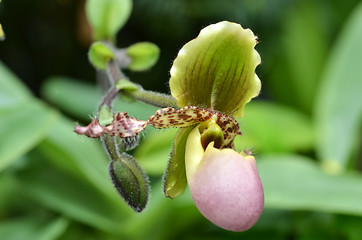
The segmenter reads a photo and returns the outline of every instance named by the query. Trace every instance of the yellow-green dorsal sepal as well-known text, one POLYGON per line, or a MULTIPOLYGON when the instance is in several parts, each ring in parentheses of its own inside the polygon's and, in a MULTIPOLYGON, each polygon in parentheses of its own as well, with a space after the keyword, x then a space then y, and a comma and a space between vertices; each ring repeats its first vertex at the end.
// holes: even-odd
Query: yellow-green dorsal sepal
POLYGON ((261 85, 260 81, 255 73, 255 69, 260 63, 260 56, 254 48, 257 43, 256 37, 250 29, 243 29, 239 24, 223 21, 209 26, 201 30, 197 38, 187 43, 179 52, 172 66, 170 83, 171 93, 176 99, 179 107, 194 106, 215 110, 234 117, 239 117, 243 116, 243 110, 246 103, 259 94, 261 85))

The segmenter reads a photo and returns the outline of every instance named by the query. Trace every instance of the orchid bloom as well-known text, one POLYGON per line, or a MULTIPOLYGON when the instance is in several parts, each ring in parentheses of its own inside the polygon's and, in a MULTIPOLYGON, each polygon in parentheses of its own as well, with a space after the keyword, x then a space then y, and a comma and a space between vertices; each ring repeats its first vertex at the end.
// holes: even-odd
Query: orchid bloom
POLYGON ((198 209, 208 220, 225 229, 233 231, 244 231, 252 227, 258 220, 262 212, 264 204, 264 196, 262 184, 258 173, 254 157, 243 152, 239 153, 234 149, 233 143, 234 137, 241 134, 238 123, 233 117, 239 118, 243 116, 245 104, 259 94, 261 85, 259 79, 255 73, 255 69, 260 63, 260 57, 254 48, 257 43, 256 38, 251 30, 242 28, 239 24, 228 22, 219 22, 203 29, 197 38, 183 46, 173 64, 171 71, 170 87, 172 96, 176 99, 180 109, 166 108, 159 110, 145 122, 130 117, 125 113, 120 113, 114 116, 112 123, 102 127, 96 119, 87 127, 76 127, 75 131, 80 134, 84 134, 90 137, 99 137, 103 134, 122 137, 131 137, 136 135, 148 125, 158 128, 180 127, 175 137, 174 146, 164 179, 164 192, 166 197, 174 198, 183 193, 187 184, 190 189, 191 195, 198 209))

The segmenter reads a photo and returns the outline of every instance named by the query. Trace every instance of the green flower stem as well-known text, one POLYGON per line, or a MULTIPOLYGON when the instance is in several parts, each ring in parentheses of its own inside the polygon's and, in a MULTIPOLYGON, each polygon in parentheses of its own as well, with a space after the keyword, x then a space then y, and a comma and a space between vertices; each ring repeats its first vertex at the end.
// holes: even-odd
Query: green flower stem
MULTIPOLYGON (((172 96, 165 94, 158 93, 151 91, 144 90, 141 86, 137 85, 139 90, 121 90, 121 93, 137 100, 145 102, 145 103, 159 107, 169 107, 178 108, 176 100, 172 96)), ((115 61, 109 61, 106 71, 112 85, 112 89, 118 80, 122 79, 125 81, 129 81, 119 68, 115 61)), ((114 92, 111 90, 109 93, 110 97, 116 97, 114 92)), ((106 101, 102 101, 109 106, 109 102, 112 98, 108 99, 105 98, 106 101)))
POLYGON ((123 73, 120 69, 116 62, 112 60, 110 60, 107 65, 106 71, 109 79, 113 87, 115 85, 118 80, 123 79, 128 79, 123 73))
POLYGON ((100 110, 100 108, 104 106, 108 106, 111 110, 114 101, 117 97, 119 93, 119 92, 116 88, 112 87, 106 94, 102 100, 102 101, 99 106, 98 110, 100 110))
POLYGON ((124 94, 137 100, 142 101, 146 103, 154 106, 163 108, 166 107, 178 108, 177 103, 175 98, 174 98, 170 95, 145 90, 140 87, 138 90, 132 91, 125 91, 124 94))

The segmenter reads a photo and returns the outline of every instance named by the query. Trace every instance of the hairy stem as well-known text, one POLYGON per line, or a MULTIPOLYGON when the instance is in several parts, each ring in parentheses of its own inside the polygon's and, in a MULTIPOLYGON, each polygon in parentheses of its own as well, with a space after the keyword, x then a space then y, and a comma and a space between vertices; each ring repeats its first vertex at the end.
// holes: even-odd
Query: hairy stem
POLYGON ((155 92, 151 91, 144 90, 141 88, 137 89, 139 90, 131 91, 125 91, 124 94, 131 97, 135 99, 157 107, 169 107, 178 108, 177 104, 176 99, 169 95, 155 92))

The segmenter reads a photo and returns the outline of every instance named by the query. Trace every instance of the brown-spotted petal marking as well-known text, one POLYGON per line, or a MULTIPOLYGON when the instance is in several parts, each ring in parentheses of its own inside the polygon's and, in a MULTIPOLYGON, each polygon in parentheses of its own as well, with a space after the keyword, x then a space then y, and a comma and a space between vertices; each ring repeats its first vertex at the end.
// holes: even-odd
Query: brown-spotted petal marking
POLYGON ((188 106, 177 110, 173 108, 164 108, 159 110, 146 121, 139 120, 136 118, 129 117, 127 113, 123 112, 117 114, 113 116, 113 122, 110 124, 104 127, 100 125, 98 120, 94 119, 87 127, 76 126, 74 131, 79 134, 83 134, 92 138, 97 138, 104 134, 121 137, 122 138, 135 136, 140 132, 144 130, 147 124, 159 129, 174 127, 188 127, 202 122, 213 121, 221 127, 224 137, 224 141, 220 148, 233 148, 233 141, 236 135, 242 135, 237 121, 231 117, 215 111, 208 110, 193 106, 188 106))
POLYGON ((144 130, 147 124, 147 121, 142 121, 135 118, 130 117, 126 112, 122 112, 113 116, 113 122, 105 127, 101 126, 97 119, 93 119, 91 123, 87 127, 76 126, 74 131, 79 134, 82 134, 92 138, 99 138, 102 134, 106 134, 114 136, 118 136, 122 138, 136 136, 140 132, 144 130))
POLYGON ((137 118, 133 118, 129 116, 128 115, 128 114, 124 112, 121 112, 115 115, 114 114, 114 119, 112 123, 106 127, 107 131, 106 133, 113 136, 118 136, 122 138, 127 137, 131 137, 135 136, 140 132, 144 130, 147 125, 147 121, 138 120, 137 118))
POLYGON ((210 111, 198 107, 192 106, 188 106, 177 110, 173 108, 164 108, 157 111, 154 115, 149 118, 149 124, 158 129, 173 127, 186 127, 191 126, 197 123, 204 122, 208 120, 212 117, 214 113, 210 111))
POLYGON ((219 112, 208 110, 193 106, 188 106, 177 110, 172 108, 166 108, 158 110, 155 115, 151 116, 148 121, 150 125, 156 128, 183 127, 188 127, 194 125, 198 123, 209 121, 213 121, 220 126, 223 132, 224 136, 224 142, 221 147, 222 148, 228 147, 233 149, 233 141, 236 135, 242 135, 237 121, 233 118, 229 116, 223 114, 219 112))

